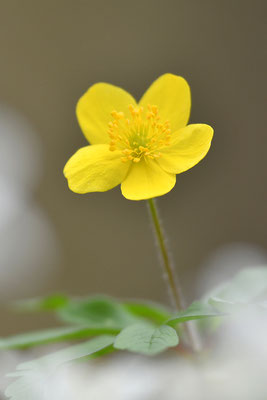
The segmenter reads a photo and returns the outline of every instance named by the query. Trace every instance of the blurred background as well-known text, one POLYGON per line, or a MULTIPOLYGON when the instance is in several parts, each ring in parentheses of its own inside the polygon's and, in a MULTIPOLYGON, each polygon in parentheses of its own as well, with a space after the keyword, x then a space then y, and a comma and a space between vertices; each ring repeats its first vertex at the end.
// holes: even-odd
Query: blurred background
POLYGON ((213 279, 212 270, 220 274, 226 268, 230 273, 246 264, 266 262, 266 226, 267 215, 266 156, 267 145, 265 96, 266 90, 265 1, 164 0, 127 1, 119 0, 63 0, 39 2, 32 0, 0 0, 0 299, 2 320, 0 336, 24 330, 51 326, 55 323, 46 316, 41 317, 12 314, 5 307, 10 301, 58 292, 79 295, 103 293, 119 297, 147 299, 169 303, 154 247, 145 202, 131 202, 122 197, 119 187, 109 192, 80 195, 70 192, 62 173, 66 161, 78 148, 87 144, 74 117, 77 99, 95 82, 104 81, 123 87, 138 98, 159 75, 169 72, 185 77, 192 88, 191 123, 208 123, 216 129, 213 144, 207 157, 195 168, 177 177, 176 188, 158 200, 173 255, 189 302, 208 288, 213 279))

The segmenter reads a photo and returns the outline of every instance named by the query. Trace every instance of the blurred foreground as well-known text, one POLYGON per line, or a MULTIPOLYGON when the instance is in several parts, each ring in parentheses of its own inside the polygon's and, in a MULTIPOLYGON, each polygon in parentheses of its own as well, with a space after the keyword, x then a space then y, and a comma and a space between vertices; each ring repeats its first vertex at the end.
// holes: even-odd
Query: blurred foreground
MULTIPOLYGON (((214 400, 265 400, 267 395, 266 373, 267 355, 267 319, 266 286, 266 282, 253 282, 253 272, 250 279, 240 280, 234 294, 230 285, 226 297, 230 295, 242 304, 243 298, 256 298, 261 305, 260 309, 252 303, 245 307, 237 308, 233 314, 222 317, 219 323, 215 322, 214 333, 204 340, 205 350, 194 358, 188 354, 171 351, 156 357, 147 357, 124 353, 103 356, 103 358, 76 364, 65 364, 67 359, 61 359, 59 354, 43 358, 35 363, 24 363, 62 347, 54 346, 44 350, 32 350, 24 352, 11 351, 0 354, 0 370, 3 377, 0 381, 0 392, 5 399, 4 393, 8 384, 11 384, 5 394, 11 400, 70 400, 83 399, 104 400, 108 398, 112 400, 214 400), (17 364, 22 363, 15 372, 17 364), (9 379, 4 375, 11 373, 9 379), (262 292, 261 296, 256 294, 262 292)), ((231 246, 216 254, 206 266, 206 273, 203 277, 202 287, 207 285, 207 278, 217 284, 233 276, 233 272, 249 266, 251 271, 260 266, 259 272, 266 261, 265 254, 253 248, 239 246, 231 246), (233 271, 223 278, 221 268, 224 263, 224 274, 231 269, 233 271)), ((223 305, 232 307, 230 302, 223 305)))

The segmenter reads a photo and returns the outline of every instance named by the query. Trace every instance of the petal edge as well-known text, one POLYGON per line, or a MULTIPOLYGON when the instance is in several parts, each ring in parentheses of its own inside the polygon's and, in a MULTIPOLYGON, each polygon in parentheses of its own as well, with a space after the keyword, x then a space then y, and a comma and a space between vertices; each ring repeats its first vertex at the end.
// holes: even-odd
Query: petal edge
POLYGON ((149 104, 158 106, 160 118, 164 121, 169 120, 171 124, 171 130, 175 131, 187 125, 189 119, 191 106, 191 97, 190 88, 187 82, 183 77, 168 73, 161 76, 153 82, 144 94, 139 103, 140 105, 145 106, 149 104))
POLYGON ((163 195, 167 193, 175 186, 176 180, 176 175, 168 173, 162 169, 156 161, 152 160, 146 161, 142 159, 139 163, 133 164, 128 173, 125 179, 121 185, 121 189, 123 196, 129 200, 145 200, 151 198, 157 197, 163 195))
POLYGON ((81 194, 92 192, 103 192, 111 189, 120 184, 124 179, 127 174, 130 164, 121 162, 121 153, 117 151, 111 152, 108 145, 90 145, 92 146, 87 146, 80 149, 72 156, 66 164, 63 172, 65 177, 67 178, 69 187, 73 192, 81 194))
POLYGON ((182 129, 179 130, 173 134, 171 145, 162 150, 162 155, 158 160, 161 167, 167 172, 176 174, 181 173, 191 168, 201 161, 206 155, 210 148, 213 135, 213 128, 205 124, 191 124, 182 129))
POLYGON ((94 144, 106 144, 110 142, 110 139, 108 133, 108 123, 112 120, 111 113, 114 110, 123 112, 127 115, 129 115, 128 105, 131 104, 135 105, 136 101, 128 92, 121 88, 107 83, 97 83, 90 87, 87 91, 78 101, 76 108, 76 114, 81 129, 89 143, 94 144))

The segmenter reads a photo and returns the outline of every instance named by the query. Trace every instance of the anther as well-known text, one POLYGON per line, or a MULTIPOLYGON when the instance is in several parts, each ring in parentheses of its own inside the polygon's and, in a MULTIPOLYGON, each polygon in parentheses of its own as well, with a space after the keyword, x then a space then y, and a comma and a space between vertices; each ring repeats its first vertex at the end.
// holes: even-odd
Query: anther
POLYGON ((139 150, 143 152, 144 151, 148 151, 148 148, 141 146, 139 146, 139 150))
POLYGON ((125 149, 121 152, 124 154, 128 155, 132 153, 133 152, 129 149, 125 149))
POLYGON ((117 119, 123 119, 124 117, 124 113, 122 112, 118 112, 117 115, 117 119))

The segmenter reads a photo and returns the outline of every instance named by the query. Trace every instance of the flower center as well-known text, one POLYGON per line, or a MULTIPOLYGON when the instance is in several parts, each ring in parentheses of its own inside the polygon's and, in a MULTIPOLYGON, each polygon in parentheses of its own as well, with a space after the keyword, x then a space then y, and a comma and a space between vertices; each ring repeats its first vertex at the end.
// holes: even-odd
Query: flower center
POLYGON ((131 161, 138 163, 143 157, 153 159, 157 158, 161 156, 160 149, 169 145, 171 137, 170 122, 167 120, 162 124, 158 111, 158 107, 154 105, 148 105, 145 113, 144 108, 131 105, 129 105, 130 114, 130 118, 126 118, 123 112, 112 111, 113 120, 107 125, 109 126, 108 133, 110 137, 110 151, 121 150, 122 154, 121 160, 124 162, 131 161))

